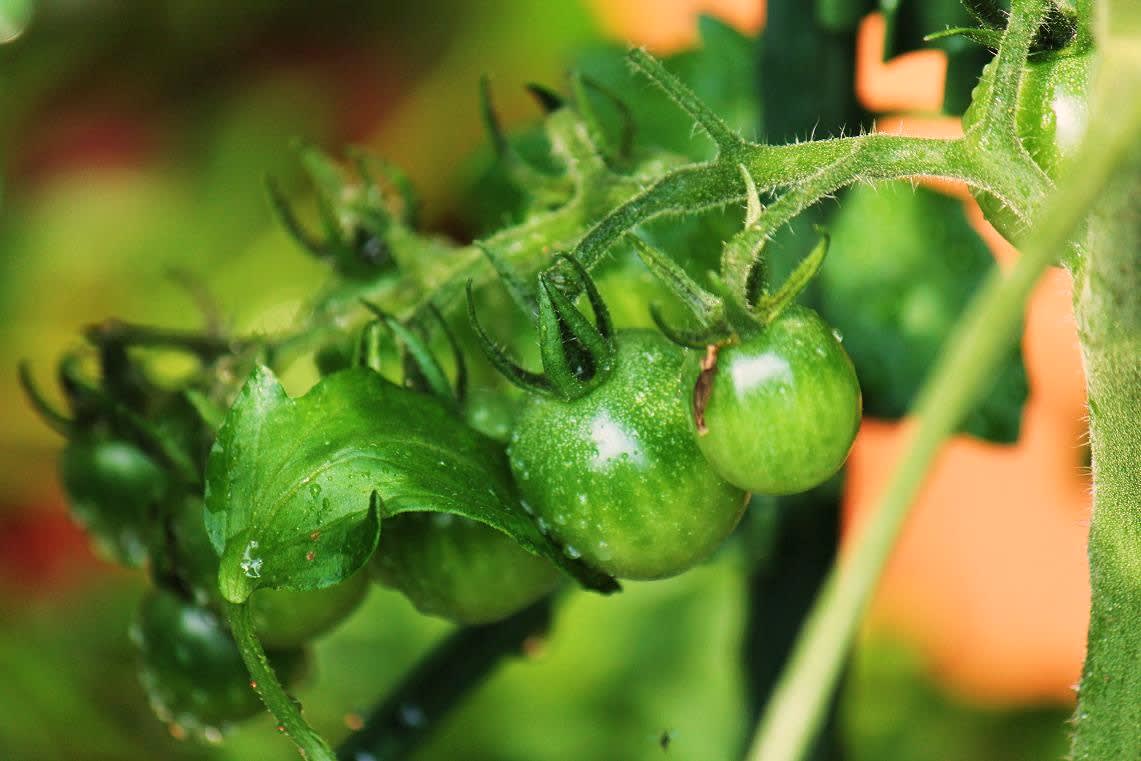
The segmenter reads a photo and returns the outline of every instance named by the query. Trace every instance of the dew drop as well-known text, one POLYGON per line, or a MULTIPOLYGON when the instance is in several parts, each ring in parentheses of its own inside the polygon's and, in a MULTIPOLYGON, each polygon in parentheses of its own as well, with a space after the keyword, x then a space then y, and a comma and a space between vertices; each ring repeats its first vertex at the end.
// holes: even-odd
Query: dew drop
POLYGON ((581 558, 581 552, 576 548, 572 545, 567 544, 564 548, 564 553, 568 558, 573 559, 577 559, 581 558))
POLYGON ((599 540, 596 546, 597 554, 598 558, 602 560, 608 560, 612 557, 608 543, 604 540, 599 540))

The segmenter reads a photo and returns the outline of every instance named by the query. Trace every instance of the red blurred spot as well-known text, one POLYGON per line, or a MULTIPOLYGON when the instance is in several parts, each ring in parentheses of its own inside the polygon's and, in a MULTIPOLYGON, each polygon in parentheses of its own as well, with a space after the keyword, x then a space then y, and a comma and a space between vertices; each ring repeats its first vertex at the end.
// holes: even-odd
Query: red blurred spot
POLYGON ((109 567, 93 555, 86 535, 70 518, 60 505, 26 509, 5 508, 0 519, 0 589, 10 590, 21 596, 50 597, 101 575, 109 567))

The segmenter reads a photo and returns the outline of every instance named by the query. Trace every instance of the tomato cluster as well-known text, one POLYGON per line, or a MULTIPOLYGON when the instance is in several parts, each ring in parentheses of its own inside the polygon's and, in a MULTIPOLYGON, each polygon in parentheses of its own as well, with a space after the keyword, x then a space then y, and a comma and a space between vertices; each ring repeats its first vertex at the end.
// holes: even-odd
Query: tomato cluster
MULTIPOLYGON (((747 492, 777 495, 808 490, 832 476, 845 461, 860 421, 861 399, 854 368, 832 330, 810 309, 789 305, 791 290, 778 301, 767 301, 764 317, 753 317, 742 303, 736 306, 737 328, 710 327, 704 352, 686 351, 655 330, 613 329, 610 314, 587 272, 574 260, 564 256, 555 264, 568 268, 559 285, 550 271, 540 275, 537 308, 542 375, 528 371, 510 361, 473 320, 489 357, 512 380, 532 393, 513 429, 508 449, 511 467, 524 502, 542 530, 558 542, 566 553, 619 578, 650 579, 678 574, 708 556, 737 525, 747 502, 747 492), (563 291, 573 282, 586 293, 595 317, 594 326, 563 291)), ((685 280, 680 271, 653 254, 670 283, 685 280)))

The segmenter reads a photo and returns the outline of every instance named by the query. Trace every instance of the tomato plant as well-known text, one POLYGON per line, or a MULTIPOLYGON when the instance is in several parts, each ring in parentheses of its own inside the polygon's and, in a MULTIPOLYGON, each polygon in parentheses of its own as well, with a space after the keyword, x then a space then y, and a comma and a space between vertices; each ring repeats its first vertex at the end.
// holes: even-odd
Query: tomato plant
MULTIPOLYGON (((1009 17, 994 3, 972 0, 966 8, 981 26, 958 32, 998 50, 974 92, 961 138, 931 139, 872 132, 778 144, 756 141, 760 123, 741 124, 756 95, 736 97, 724 77, 747 70, 716 56, 749 48, 718 24, 705 25, 711 50, 665 63, 638 49, 621 61, 678 109, 669 119, 612 71, 610 83, 582 71, 570 75, 566 94, 531 84, 542 122, 523 141, 504 133, 483 82, 481 109, 507 193, 491 192, 476 207, 487 234, 464 246, 421 229, 411 181, 393 165, 352 149, 342 162, 304 143, 298 154, 315 192, 318 234, 274 182, 269 196, 288 233, 330 272, 290 334, 246 337, 109 323, 87 331, 93 362, 69 354, 59 368, 67 411, 58 410, 22 375, 31 402, 69 442, 61 467, 77 518, 124 564, 145 566, 153 582, 137 626, 145 684, 162 718, 209 732, 254 711, 256 694, 309 761, 336 757, 286 690, 307 643, 344 619, 360 603, 367 573, 402 592, 419 609, 470 626, 439 646, 378 709, 364 736, 404 749, 424 717, 394 721, 392 707, 429 701, 440 716, 549 615, 553 589, 620 592, 618 578, 655 579, 685 572, 729 542, 747 565, 772 560, 759 545, 820 537, 809 567, 774 614, 798 639, 766 653, 780 668, 749 668, 751 710, 768 700, 748 758, 793 761, 834 728, 828 705, 878 576, 939 445, 960 427, 997 442, 1015 438, 1026 386, 1012 338, 1029 290, 1045 268, 1060 261, 1073 271, 1091 393, 1093 619, 1075 740, 1076 759, 1124 758, 1137 746, 1137 641, 1141 611, 1136 579, 1138 354, 1136 219, 1141 104, 1134 24, 1092 26, 1092 4, 1014 0, 1009 17), (808 531, 789 515, 823 526, 837 514, 840 473, 865 406, 879 415, 916 417, 914 440, 881 503, 843 563, 830 568, 834 531, 808 531), (963 181, 1024 252, 1007 275, 989 265, 945 203, 851 191, 830 218, 816 204, 850 187, 922 177, 963 181), (173 352, 191 358, 194 371, 160 384, 150 359, 173 352), (278 378, 297 359, 311 360, 321 376, 295 395, 278 378), (804 255, 787 231, 830 220, 804 255), (743 536, 732 536, 748 502, 765 511, 743 536), (1121 93, 1122 111, 1107 117, 1106 92, 1121 93), (640 115, 662 140, 638 138, 640 115), (968 416, 997 376, 1000 391, 968 416), (1101 78, 1088 86, 1086 77, 1096 55, 1101 78), (851 334, 852 358, 833 326, 851 334), (594 275, 620 309, 609 310, 594 275), (507 391, 495 372, 526 392, 507 391)), ((833 2, 789 40, 771 39, 764 60, 824 45, 834 75, 833 43, 856 25, 863 6, 833 2)), ((810 106, 838 119, 859 113, 847 91, 833 103, 764 104, 766 123, 781 137, 810 106)), ((755 635, 768 612, 756 573, 749 576, 749 632, 755 635)), ((1103 0, 1116 19, 1137 15, 1114 0, 1103 0)))

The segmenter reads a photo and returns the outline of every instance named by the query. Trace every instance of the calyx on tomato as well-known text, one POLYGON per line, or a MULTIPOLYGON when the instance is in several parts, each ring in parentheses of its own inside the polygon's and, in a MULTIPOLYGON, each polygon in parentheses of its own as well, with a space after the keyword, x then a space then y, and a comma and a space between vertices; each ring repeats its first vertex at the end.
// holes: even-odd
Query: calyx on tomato
POLYGON ((614 331, 607 309, 589 275, 575 259, 563 256, 558 260, 567 265, 590 303, 595 318, 593 325, 548 272, 539 276, 537 308, 542 374, 518 367, 481 329, 469 299, 473 323, 492 362, 512 381, 533 392, 517 420, 507 451, 519 491, 541 530, 562 546, 566 554, 617 577, 640 579, 660 578, 680 573, 709 555, 738 523, 745 506, 745 494, 717 475, 704 460, 690 434, 682 380, 683 354, 660 334, 644 330, 614 331))
MULTIPOLYGON (((1073 154, 1084 133, 1088 119, 1088 92, 1094 57, 1092 49, 1086 44, 1079 42, 1068 47, 1032 55, 1025 64, 1015 106, 1016 134, 1034 161, 1051 179, 1055 179, 1062 162, 1073 154)), ((1007 239, 1013 239, 1026 225, 994 196, 982 191, 972 191, 988 221, 1007 239)), ((970 130, 981 119, 978 95, 993 86, 995 66, 993 60, 984 70, 972 99, 972 103, 963 116, 964 130, 970 130)))
MULTIPOLYGON (((469 317, 485 355, 506 378, 527 391, 569 400, 584 396, 604 381, 611 369, 615 352, 614 329, 607 309, 594 283, 582 265, 572 257, 560 253, 558 260, 566 263, 586 294, 595 318, 593 325, 548 273, 541 273, 538 282, 538 297, 533 310, 537 315, 542 373, 531 372, 516 364, 506 353, 483 329, 477 317, 470 282, 468 289, 469 317)), ((516 293, 523 287, 512 278, 504 278, 506 284, 516 293)), ((518 298, 529 310, 529 294, 518 298)))
POLYGON ((792 302, 819 270, 828 249, 827 235, 795 269, 775 293, 768 292, 762 255, 765 231, 754 224, 760 213, 760 202, 750 175, 742 170, 750 204, 745 228, 727 243, 724 259, 738 269, 731 272, 736 289, 716 279, 717 296, 694 283, 669 257, 637 238, 632 239, 645 262, 693 312, 701 325, 699 331, 673 329, 654 314, 661 330, 677 344, 705 350, 702 360, 691 359, 685 379, 692 392, 692 419, 698 447, 715 471, 735 486, 757 493, 778 495, 805 491, 825 481, 841 467, 853 443, 861 415, 861 394, 852 362, 827 324, 813 311, 792 302))

